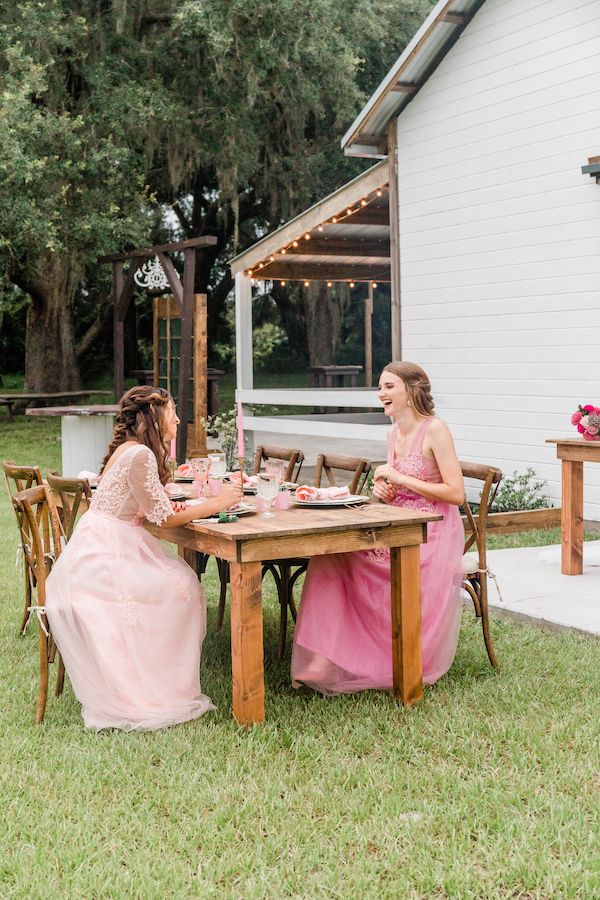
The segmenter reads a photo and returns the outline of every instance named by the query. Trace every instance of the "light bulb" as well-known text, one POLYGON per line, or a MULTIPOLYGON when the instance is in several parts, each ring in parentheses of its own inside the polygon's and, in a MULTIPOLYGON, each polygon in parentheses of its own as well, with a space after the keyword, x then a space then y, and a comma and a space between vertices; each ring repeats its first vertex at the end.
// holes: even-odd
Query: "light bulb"
POLYGON ((355 284, 352 280, 349 284, 350 288, 354 288, 355 286, 355 284))

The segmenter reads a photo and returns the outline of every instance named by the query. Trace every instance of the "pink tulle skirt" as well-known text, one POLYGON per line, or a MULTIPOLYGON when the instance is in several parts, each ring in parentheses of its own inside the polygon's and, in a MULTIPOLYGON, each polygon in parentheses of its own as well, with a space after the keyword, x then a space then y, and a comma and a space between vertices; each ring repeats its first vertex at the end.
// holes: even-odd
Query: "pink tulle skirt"
POLYGON ((81 519, 73 536, 53 568, 47 582, 47 616, 88 728, 155 729, 197 718, 214 706, 201 691, 199 676, 201 648, 206 626, 206 602, 195 573, 181 560, 169 554, 162 543, 140 526, 90 509, 81 519))
MULTIPOLYGON (((296 688, 301 682, 325 694, 342 693, 366 689, 390 689, 392 684, 390 569, 389 554, 370 551, 312 557, 306 575, 295 633, 292 657, 292 683, 296 688)), ((428 542, 420 546, 423 674, 423 683, 432 684, 448 671, 454 658, 460 625, 461 603, 460 599, 461 563, 464 541, 464 530, 458 508, 438 502, 433 512, 444 516, 443 520, 428 524, 428 542)))

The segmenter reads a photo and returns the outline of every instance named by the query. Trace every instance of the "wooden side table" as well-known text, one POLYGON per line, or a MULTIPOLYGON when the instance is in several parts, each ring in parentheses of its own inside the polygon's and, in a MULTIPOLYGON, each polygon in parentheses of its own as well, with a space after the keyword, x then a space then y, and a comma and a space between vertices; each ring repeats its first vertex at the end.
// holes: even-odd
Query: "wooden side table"
POLYGON ((586 441, 582 439, 552 438, 545 442, 557 444, 557 456, 562 462, 562 505, 561 518, 562 538, 561 573, 567 575, 581 575, 583 571, 583 462, 600 462, 600 442, 586 441))
MULTIPOLYGON (((359 365, 319 365, 310 367, 311 375, 311 382, 313 387, 322 388, 331 388, 348 386, 351 387, 356 387, 358 374, 363 371, 363 367, 359 365)), ((337 408, 328 408, 316 407, 314 412, 335 412, 337 408)))

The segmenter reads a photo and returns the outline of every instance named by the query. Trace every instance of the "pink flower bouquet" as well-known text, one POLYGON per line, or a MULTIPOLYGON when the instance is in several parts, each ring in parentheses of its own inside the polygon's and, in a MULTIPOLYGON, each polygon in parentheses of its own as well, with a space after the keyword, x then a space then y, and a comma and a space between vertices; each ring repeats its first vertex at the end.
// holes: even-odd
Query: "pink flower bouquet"
POLYGON ((584 440, 591 441, 595 441, 600 440, 600 408, 588 404, 584 406, 579 405, 577 411, 571 416, 571 423, 576 426, 578 432, 582 435, 584 440))

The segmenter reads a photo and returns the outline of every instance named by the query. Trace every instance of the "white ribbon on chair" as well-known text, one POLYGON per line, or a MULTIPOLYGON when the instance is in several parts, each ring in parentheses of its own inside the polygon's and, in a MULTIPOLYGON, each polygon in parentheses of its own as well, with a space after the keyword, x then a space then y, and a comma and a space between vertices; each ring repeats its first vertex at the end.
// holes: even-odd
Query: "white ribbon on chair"
POLYGON ((26 608, 30 614, 27 621, 25 625, 24 631, 26 630, 30 620, 34 612, 37 614, 38 621, 41 628, 45 635, 49 638, 50 634, 42 617, 47 615, 45 606, 33 605, 26 608))
POLYGON ((483 574, 487 574, 493 581, 495 585, 498 594, 499 600, 502 604, 504 602, 502 597, 500 587, 496 575, 488 568, 486 569, 477 569, 478 573, 483 574))

